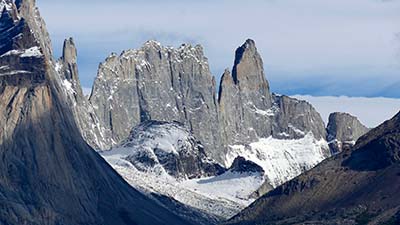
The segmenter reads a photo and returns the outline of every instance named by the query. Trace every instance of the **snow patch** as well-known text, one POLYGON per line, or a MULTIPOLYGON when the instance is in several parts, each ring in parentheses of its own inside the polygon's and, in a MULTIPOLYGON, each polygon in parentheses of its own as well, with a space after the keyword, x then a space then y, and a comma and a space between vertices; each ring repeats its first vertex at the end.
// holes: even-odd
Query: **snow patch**
POLYGON ((301 136, 304 136, 305 134, 303 131, 297 128, 291 124, 288 124, 288 127, 291 129, 297 134, 301 136))
POLYGON ((7 76, 11 75, 24 74, 28 74, 32 73, 30 71, 20 70, 12 70, 14 71, 3 72, 5 73, 0 73, 0 76, 7 76))
MULTIPOLYGON (((187 205, 227 219, 241 211, 255 200, 252 195, 265 181, 263 174, 246 172, 242 173, 229 171, 217 176, 204 177, 193 179, 189 179, 187 175, 171 173, 168 168, 158 160, 170 159, 171 155, 190 155, 188 150, 192 144, 191 134, 187 129, 176 123, 155 122, 148 124, 144 124, 133 129, 129 138, 117 147, 109 151, 99 152, 113 168, 129 183, 134 187, 146 193, 159 193, 170 197, 187 205)), ((203 163, 213 163, 212 160, 205 158, 203 163)), ((202 148, 200 145, 196 147, 202 148)))
POLYGON ((250 204, 254 199, 250 199, 250 195, 262 185, 265 179, 260 174, 244 173, 238 173, 229 171, 219 176, 208 178, 197 179, 189 180, 182 182, 185 187, 207 196, 212 196, 226 199, 246 205, 250 204))
POLYGON ((174 126, 170 126, 168 123, 164 125, 160 125, 158 129, 151 128, 147 131, 143 131, 142 136, 144 139, 145 146, 143 143, 137 143, 137 140, 131 140, 125 143, 123 143, 123 147, 129 147, 133 148, 139 146, 144 147, 150 149, 159 149, 163 151, 167 154, 174 153, 172 154, 178 155, 179 146, 176 146, 176 143, 182 143, 188 138, 189 134, 188 132, 184 130, 174 126))
MULTIPOLYGON (((4 12, 3 11, 5 7, 7 11, 11 11, 12 9, 12 3, 8 3, 4 0, 2 0, 0 3, 0 12, 4 12)), ((0 16, 1 18, 1 14, 0 16)))
POLYGON ((265 180, 260 174, 242 173, 236 173, 228 172, 221 175, 220 176, 188 180, 179 180, 165 173, 149 172, 143 172, 138 170, 128 161, 124 159, 130 150, 126 149, 118 149, 116 152, 115 150, 102 152, 101 154, 105 159, 130 185, 146 194, 151 193, 158 193, 172 198, 191 207, 203 210, 210 214, 220 216, 227 219, 235 215, 256 200, 249 196, 263 184, 265 180))
POLYGON ((247 105, 249 109, 255 113, 265 117, 272 117, 276 115, 276 114, 279 110, 279 108, 275 106, 273 106, 270 108, 266 110, 263 110, 256 107, 253 102, 249 102, 245 105, 247 105))
POLYGON ((42 55, 42 54, 39 47, 37 46, 35 46, 28 49, 22 50, 11 50, 7 52, 0 56, 1 57, 15 55, 20 55, 20 57, 41 57, 42 55))
POLYGON ((55 70, 59 73, 60 73, 63 67, 62 63, 60 62, 56 62, 55 66, 55 70))
POLYGON ((62 79, 62 84, 65 88, 66 91, 70 94, 75 94, 75 89, 74 91, 73 86, 71 82, 65 79, 63 81, 62 79))
POLYGON ((23 57, 41 57, 42 55, 42 54, 39 47, 37 46, 30 48, 24 51, 24 53, 20 56, 23 57))
POLYGON ((5 66, 1 66, 0 69, 1 70, 6 70, 10 69, 8 65, 3 65, 5 66))

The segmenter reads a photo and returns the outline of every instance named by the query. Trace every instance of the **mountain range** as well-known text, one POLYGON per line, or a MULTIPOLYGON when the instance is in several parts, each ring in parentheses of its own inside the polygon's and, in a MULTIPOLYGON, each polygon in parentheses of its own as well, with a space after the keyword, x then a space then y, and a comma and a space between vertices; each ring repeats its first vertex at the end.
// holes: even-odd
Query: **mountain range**
POLYGON ((113 53, 101 63, 89 98, 83 94, 79 79, 77 48, 72 37, 65 40, 61 58, 54 59, 49 36, 34 0, 0 0, 0 37, 0 155, 2 160, 0 174, 0 224, 218 224, 228 220, 226 224, 393 224, 399 223, 399 199, 396 194, 399 190, 399 114, 375 129, 368 129, 355 117, 347 113, 331 113, 327 127, 318 112, 308 102, 271 92, 264 70, 262 57, 258 52, 255 41, 248 39, 235 50, 232 70, 226 69, 219 82, 219 89, 201 45, 184 44, 179 47, 166 47, 155 41, 147 41, 141 48, 125 50, 120 54, 113 53))
POLYGON ((133 188, 120 177, 83 139, 76 124, 59 75, 56 71, 47 31, 33 0, 11 1, 2 0, 0 6, 2 12, 0 20, 0 75, 0 97, 1 101, 0 112, 1 123, 0 142, 1 168, 0 177, 0 224, 7 224, 164 224, 166 220, 173 224, 192 224, 159 204, 157 200, 148 197, 133 188))
MULTIPOLYGON (((357 139, 369 130, 354 117, 343 113, 334 113, 327 128, 316 110, 309 103, 282 95, 271 93, 264 72, 262 60, 253 40, 248 40, 236 50, 232 73, 227 69, 221 79, 218 93, 216 93, 215 78, 211 75, 207 59, 204 55, 202 47, 185 44, 178 48, 166 47, 155 41, 147 41, 141 49, 124 51, 119 55, 112 53, 99 67, 98 74, 89 98, 83 96, 79 82, 77 71, 69 68, 76 68, 76 49, 72 39, 67 39, 64 45, 64 54, 73 51, 72 61, 65 63, 67 57, 63 56, 59 61, 59 70, 66 74, 63 84, 68 93, 70 106, 73 110, 78 125, 84 138, 94 148, 134 187, 138 188, 144 192, 162 194, 218 218, 226 219, 239 212, 258 197, 289 180, 312 168, 325 159, 341 151, 344 143, 346 149, 352 147, 357 139), (194 156, 202 153, 208 162, 214 161, 214 174, 201 172, 202 168, 194 174, 187 174, 183 167, 188 155, 194 156), (255 163, 263 169, 262 177, 259 173, 232 174, 228 169, 240 157, 255 163), (230 188, 236 184, 253 182, 246 192, 234 191, 226 196, 219 193, 211 194, 210 187, 222 188, 221 183, 234 180, 229 184, 230 188), (180 149, 189 137, 202 149, 189 144, 184 157, 180 149), (178 192, 172 186, 178 186, 187 193, 178 192), (170 138, 167 150, 162 142, 170 138), (206 185, 198 185, 204 183, 204 179, 209 179, 206 185), (165 128, 176 130, 166 132, 165 128), (141 179, 144 175, 152 178, 141 179), (174 128, 179 123, 179 129, 174 128), (157 138, 162 133, 162 139, 157 138), (160 181, 163 185, 157 185, 160 181)), ((203 160, 197 160, 194 164, 204 165, 203 160)))

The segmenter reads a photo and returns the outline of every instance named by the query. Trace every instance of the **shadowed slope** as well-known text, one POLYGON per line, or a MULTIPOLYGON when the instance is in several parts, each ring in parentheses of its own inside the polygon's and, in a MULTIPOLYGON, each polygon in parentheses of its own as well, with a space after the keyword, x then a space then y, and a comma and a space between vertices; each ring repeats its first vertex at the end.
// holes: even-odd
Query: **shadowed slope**
POLYGON ((74 121, 71 110, 66 103, 66 96, 61 87, 59 77, 55 71, 47 32, 33 1, 3 1, 9 6, 4 8, 0 21, 0 40, 9 40, 0 47, 0 128, 0 205, 0 224, 7 224, 131 224, 188 224, 177 216, 132 188, 98 155, 84 142, 74 121))
POLYGON ((315 168, 270 192, 258 200, 248 208, 233 218, 226 224, 299 224, 305 222, 316 224, 396 224, 400 223, 400 170, 400 113, 395 117, 360 138, 353 150, 346 151, 332 158, 325 161, 315 168))

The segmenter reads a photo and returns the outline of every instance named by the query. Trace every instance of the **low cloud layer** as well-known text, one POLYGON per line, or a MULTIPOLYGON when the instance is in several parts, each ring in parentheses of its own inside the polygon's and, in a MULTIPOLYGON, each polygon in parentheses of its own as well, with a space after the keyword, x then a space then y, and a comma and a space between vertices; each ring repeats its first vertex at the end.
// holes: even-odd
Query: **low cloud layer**
POLYGON ((99 62, 112 52, 120 52, 124 49, 137 48, 148 39, 156 39, 167 45, 177 46, 184 42, 203 45, 214 75, 218 78, 225 68, 232 67, 235 49, 248 38, 255 39, 264 60, 267 76, 274 91, 285 94, 300 93, 315 94, 325 87, 314 80, 310 80, 316 87, 311 91, 306 83, 290 89, 286 88, 308 79, 329 80, 331 86, 334 90, 323 92, 322 95, 374 95, 397 80, 400 69, 399 62, 396 58, 395 34, 400 28, 400 1, 356 0, 321 1, 317 0, 255 0, 248 4, 238 0, 196 1, 172 0, 168 1, 137 1, 117 0, 112 2, 103 0, 91 1, 60 1, 40 0, 38 4, 45 19, 52 37, 56 53, 60 53, 62 42, 65 37, 73 36, 78 46, 81 77, 83 86, 91 87, 99 62), (367 79, 372 82, 379 81, 373 90, 354 85, 354 80, 367 79), (349 78, 353 83, 353 92, 343 93, 346 89, 341 88, 343 80, 349 78))

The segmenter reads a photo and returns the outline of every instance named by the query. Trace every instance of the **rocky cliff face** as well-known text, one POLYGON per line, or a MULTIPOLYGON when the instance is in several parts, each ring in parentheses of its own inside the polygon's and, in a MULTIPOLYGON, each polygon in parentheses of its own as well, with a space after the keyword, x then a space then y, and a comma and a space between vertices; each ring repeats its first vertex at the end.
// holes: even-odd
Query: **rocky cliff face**
MULTIPOLYGON (((186 125, 204 145, 207 154, 221 163, 225 163, 225 156, 231 144, 246 144, 271 136, 282 139, 294 139, 303 138, 307 133, 311 132, 317 140, 326 138, 325 126, 320 116, 311 105, 304 101, 300 101, 284 96, 278 96, 270 94, 269 85, 265 77, 262 60, 252 40, 247 40, 236 52, 235 62, 232 75, 227 69, 221 79, 218 103, 216 102, 215 85, 214 79, 210 73, 207 61, 200 46, 183 45, 179 48, 162 47, 159 43, 152 41, 147 42, 141 49, 124 51, 120 56, 112 54, 100 67, 90 100, 95 112, 99 119, 99 124, 110 132, 112 140, 117 143, 127 137, 132 127, 144 121, 150 120, 169 121, 178 121, 186 125)), ((109 138, 109 133, 104 135, 109 138)))
POLYGON ((56 70, 60 75, 61 83, 66 95, 68 103, 73 112, 78 127, 83 137, 91 147, 97 150, 106 149, 110 149, 114 142, 111 136, 111 131, 105 128, 103 124, 99 119, 92 106, 82 92, 82 88, 80 83, 77 62, 77 51, 73 39, 70 38, 64 41, 63 52, 62 56, 56 63, 56 70))
POLYGON ((148 120, 169 121, 177 121, 183 123, 204 145, 208 155, 220 161, 223 155, 218 152, 221 148, 218 126, 218 117, 217 104, 215 98, 215 82, 210 73, 207 61, 200 46, 183 45, 177 49, 164 47, 153 41, 149 41, 140 50, 129 50, 124 52, 119 56, 114 54, 107 58, 105 62, 100 65, 98 75, 96 79, 90 101, 102 124, 111 131, 112 139, 118 142, 127 137, 132 128, 140 123, 148 120))
POLYGON ((398 193, 400 189, 400 113, 394 117, 360 138, 352 149, 344 151, 325 161, 313 169, 279 187, 260 198, 248 208, 230 220, 227 224, 302 224, 306 223, 321 224, 400 224, 400 197, 398 193))
POLYGON ((265 172, 262 167, 251 161, 247 160, 244 158, 240 156, 233 161, 233 162, 230 168, 229 169, 230 172, 235 173, 258 173, 262 175, 264 175, 265 172))
POLYGON ((2 129, 0 133, 0 209, 0 224, 145 224, 187 224, 187 222, 162 207, 157 203, 133 189, 99 156, 84 142, 75 123, 72 112, 67 103, 61 82, 60 75, 56 72, 47 31, 33 0, 1 0, 0 5, 2 12, 0 19, 0 123, 2 129))
POLYGON ((348 149, 352 147, 360 137, 370 130, 362 124, 357 118, 347 113, 341 113, 337 112, 333 113, 329 116, 329 122, 327 128, 327 140, 331 149, 332 154, 336 154, 343 151, 344 149, 348 149))
POLYGON ((281 96, 270 94, 269 85, 265 77, 262 60, 252 40, 247 40, 244 45, 238 48, 236 52, 236 56, 232 74, 231 75, 227 69, 222 77, 220 86, 219 97, 219 101, 221 120, 221 126, 225 140, 228 145, 237 144, 244 144, 256 141, 260 138, 265 138, 271 136, 281 139, 296 139, 303 138, 307 133, 311 132, 317 140, 324 139, 326 135, 325 126, 318 112, 308 103, 304 101, 300 101, 286 96, 281 96))
MULTIPOLYGON (((285 96, 271 94, 268 83, 265 77, 262 61, 253 40, 247 40, 236 52, 236 56, 232 74, 227 69, 223 74, 220 85, 219 96, 220 126, 224 145, 227 149, 225 165, 229 166, 237 156, 241 156, 258 164, 263 167, 267 179, 265 187, 275 187, 313 167, 324 159, 330 156, 330 151, 325 141, 326 133, 324 122, 319 114, 309 103, 285 96)), ((264 188, 258 192, 260 194, 269 188, 264 188)))
POLYGON ((272 119, 273 115, 272 108, 272 99, 269 88, 269 85, 265 77, 262 60, 256 48, 254 40, 247 40, 242 46, 237 49, 232 74, 227 71, 223 74, 220 85, 219 97, 219 101, 221 116, 221 126, 224 130, 223 135, 227 144, 248 143, 256 140, 260 137, 269 137, 272 133, 272 119))
MULTIPOLYGON (((152 120, 171 122, 177 121, 183 124, 204 146, 205 151, 208 156, 228 168, 236 157, 254 155, 252 151, 239 151, 234 146, 245 146, 270 137, 280 140, 302 140, 294 144, 289 151, 304 153, 303 159, 299 160, 288 158, 282 159, 289 164, 298 166, 291 168, 273 181, 274 186, 312 167, 323 159, 330 155, 329 149, 319 141, 324 141, 326 136, 325 126, 320 116, 309 103, 288 97, 271 94, 264 72, 262 59, 255 46, 255 41, 247 40, 236 52, 232 74, 227 69, 221 79, 218 101, 216 100, 215 85, 214 79, 210 73, 207 61, 200 46, 183 45, 178 48, 164 47, 154 41, 147 42, 141 49, 124 51, 121 55, 112 54, 100 66, 90 99, 95 114, 99 120, 99 127, 104 127, 104 135, 115 143, 110 144, 106 139, 102 142, 112 146, 128 137, 132 128, 140 123, 152 120), (301 146, 300 143, 308 143, 312 146, 301 146), (302 149, 309 149, 306 154, 302 149)), ((86 135, 89 143, 93 143, 92 138, 86 135)), ((257 157, 264 164, 268 163, 257 157)), ((104 140, 97 136, 96 140, 104 140)), ((245 147, 238 149, 249 149, 245 147)))
MULTIPOLYGON (((274 119, 272 131, 273 131, 272 136, 276 138, 283 139, 297 139, 304 138, 308 133, 312 133, 312 134, 316 140, 320 140, 325 139, 326 136, 325 125, 320 115, 311 104, 305 101, 299 100, 282 95, 273 95, 274 104, 275 106, 273 109, 276 115, 274 119)), ((326 152, 326 156, 330 156, 329 152, 326 152)))

